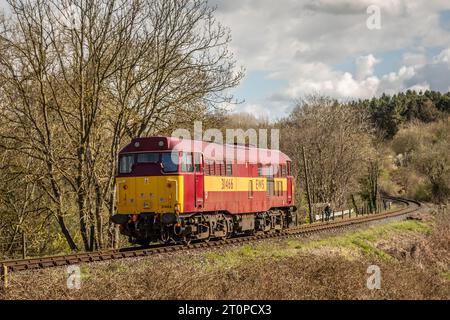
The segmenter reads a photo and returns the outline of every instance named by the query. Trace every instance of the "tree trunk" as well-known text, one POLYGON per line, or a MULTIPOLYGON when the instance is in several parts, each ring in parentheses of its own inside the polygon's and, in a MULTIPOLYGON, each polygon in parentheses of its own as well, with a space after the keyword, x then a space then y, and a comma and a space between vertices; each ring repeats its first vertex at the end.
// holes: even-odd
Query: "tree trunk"
POLYGON ((57 219, 62 233, 66 239, 67 242, 69 246, 72 251, 78 251, 78 248, 73 239, 69 231, 66 226, 64 219, 64 217, 59 213, 58 212, 57 219))
POLYGON ((84 245, 86 251, 90 251, 91 246, 89 237, 87 229, 86 201, 86 197, 85 190, 83 186, 83 181, 84 175, 83 171, 84 163, 84 155, 81 147, 78 153, 78 171, 76 180, 77 192, 77 203, 79 215, 80 225, 80 230, 82 237, 84 245))
POLYGON ((103 233, 103 195, 101 191, 101 187, 96 180, 95 185, 96 202, 95 207, 95 217, 96 221, 97 237, 98 245, 101 250, 104 246, 103 233))

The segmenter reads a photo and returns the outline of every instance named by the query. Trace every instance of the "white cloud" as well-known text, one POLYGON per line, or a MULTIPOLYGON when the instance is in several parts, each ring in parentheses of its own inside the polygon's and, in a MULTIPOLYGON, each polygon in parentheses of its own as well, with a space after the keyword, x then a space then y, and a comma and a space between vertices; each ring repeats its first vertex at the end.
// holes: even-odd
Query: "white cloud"
POLYGON ((446 63, 450 65, 450 48, 447 49, 443 51, 437 56, 433 59, 434 64, 435 63, 446 63))
POLYGON ((446 91, 450 83, 450 48, 447 48, 434 57, 433 56, 432 62, 415 68, 415 72, 414 76, 407 80, 404 84, 411 86, 423 84, 428 84, 430 89, 441 91, 446 91))
MULTIPOLYGON (((336 71, 324 64, 310 64, 299 66, 299 76, 290 82, 289 86, 283 93, 292 99, 313 93, 319 93, 340 98, 351 98, 349 97, 362 98, 370 96, 376 93, 379 82, 379 78, 370 76, 360 80, 355 79, 352 73, 336 71), (308 70, 311 72, 301 72, 301 70, 308 70)), ((365 74, 370 75, 370 71, 365 74)))
POLYGON ((262 105, 256 104, 248 104, 250 105, 246 105, 243 109, 243 111, 247 112, 256 116, 264 115, 268 112, 267 111, 262 105))
POLYGON ((423 84, 418 84, 408 88, 408 90, 412 90, 418 92, 422 91, 423 92, 427 91, 425 90, 430 90, 430 85, 427 83, 421 83, 423 84))
POLYGON ((268 112, 267 108, 260 104, 252 103, 248 104, 247 103, 243 104, 234 106, 233 111, 236 113, 241 112, 245 112, 253 115, 257 118, 266 118, 270 117, 269 110, 268 112))
POLYGON ((379 63, 381 61, 377 59, 371 54, 368 54, 370 55, 358 57, 356 60, 356 73, 355 75, 356 79, 361 80, 365 79, 368 77, 373 75, 375 65, 379 63))
POLYGON ((272 69, 285 67, 291 63, 304 62, 313 62, 336 63, 349 56, 357 56, 366 51, 376 53, 385 50, 392 50, 416 47, 418 40, 427 46, 446 46, 450 41, 450 34, 440 26, 439 11, 450 7, 450 2, 443 1, 379 0, 352 1, 346 0, 309 1, 285 0, 275 2, 268 0, 224 0, 216 2, 219 6, 218 17, 224 24, 231 27, 233 36, 233 46, 239 59, 250 69, 272 69), (380 6, 382 17, 382 29, 377 31, 368 30, 366 24, 367 17, 366 8, 373 4, 380 6))
POLYGON ((381 77, 380 83, 377 89, 376 95, 381 95, 382 93, 393 94, 399 91, 403 91, 406 89, 405 82, 409 80, 415 76, 416 72, 415 67, 409 66, 403 66, 396 72, 391 72, 381 77))
POLYGON ((430 61, 427 60, 428 48, 449 48, 450 40, 450 32, 442 28, 440 21, 440 12, 450 9, 450 1, 440 0, 423 1, 419 0, 286 0, 279 1, 261 0, 212 0, 219 6, 218 19, 231 28, 233 37, 232 49, 236 54, 237 60, 246 67, 248 72, 263 71, 268 79, 283 80, 288 83, 285 87, 265 98, 262 92, 259 101, 249 101, 248 110, 262 110, 286 112, 294 99, 311 92, 317 92, 339 98, 369 98, 383 92, 394 93, 412 88, 426 88, 445 90, 450 86, 447 65, 450 64, 450 49, 443 51, 430 61), (370 31, 365 23, 368 17, 366 10, 369 5, 377 5, 381 8, 382 30, 370 31), (386 52, 399 52, 400 58, 396 67, 385 68, 388 59, 384 56, 386 52), (354 69, 346 68, 340 69, 339 65, 353 63, 354 69))
POLYGON ((407 66, 417 66, 424 65, 427 63, 427 59, 426 54, 422 53, 410 52, 406 52, 405 54, 404 52, 402 59, 402 63, 407 66))
MULTIPOLYGON (((356 68, 355 74, 335 70, 331 67, 322 63, 313 63, 299 64, 289 71, 289 77, 290 79, 288 87, 272 95, 266 108, 276 102, 280 104, 292 102, 297 98, 312 93, 318 93, 341 99, 360 99, 370 98, 374 96, 379 96, 383 93, 394 94, 400 91, 413 90, 422 91, 433 89, 432 81, 439 82, 444 91, 450 83, 450 66, 447 66, 446 54, 448 50, 444 50, 433 58, 434 63, 428 64, 418 64, 401 66, 397 71, 390 72, 381 76, 375 76, 373 71, 375 66, 380 60, 376 58, 373 54, 356 58, 354 63, 356 68), (440 69, 441 74, 434 69, 440 69), (435 76, 429 75, 430 71, 435 76)), ((258 112, 261 112, 264 104, 258 105, 258 112)), ((249 107, 252 112, 255 111, 255 106, 251 105, 249 107)))

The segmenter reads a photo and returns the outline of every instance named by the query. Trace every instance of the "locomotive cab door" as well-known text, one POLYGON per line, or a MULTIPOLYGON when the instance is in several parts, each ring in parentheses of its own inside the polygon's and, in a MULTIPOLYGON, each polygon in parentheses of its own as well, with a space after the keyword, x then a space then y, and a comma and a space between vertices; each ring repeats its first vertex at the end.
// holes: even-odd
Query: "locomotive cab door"
POLYGON ((292 178, 293 177, 288 177, 287 180, 287 198, 288 204, 292 204, 292 198, 293 190, 292 185, 293 187, 292 178))
POLYGON ((287 198, 288 204, 292 204, 293 198, 293 178, 291 175, 291 162, 288 161, 287 164, 287 198))
POLYGON ((204 206, 204 172, 203 155, 200 153, 194 153, 194 157, 195 171, 194 175, 195 187, 195 207, 201 210, 204 206))

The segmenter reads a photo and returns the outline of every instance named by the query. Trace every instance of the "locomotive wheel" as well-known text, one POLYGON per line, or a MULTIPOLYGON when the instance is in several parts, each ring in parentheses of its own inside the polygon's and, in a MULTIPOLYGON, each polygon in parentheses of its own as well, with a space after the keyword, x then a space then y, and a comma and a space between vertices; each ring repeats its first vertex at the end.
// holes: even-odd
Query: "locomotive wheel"
POLYGON ((186 237, 183 237, 182 243, 187 246, 191 244, 192 240, 192 239, 185 236, 186 237))
POLYGON ((224 240, 231 237, 230 226, 228 222, 229 221, 225 219, 224 222, 224 229, 225 235, 220 239, 224 240))
POLYGON ((168 229, 164 229, 161 233, 161 240, 165 243, 167 244, 170 243, 171 239, 170 233, 168 229))
POLYGON ((276 232, 279 233, 283 232, 284 228, 282 224, 280 227, 280 229, 277 229, 276 232))
POLYGON ((206 243, 210 242, 211 238, 211 234, 208 234, 210 235, 206 238, 202 240, 206 243))
POLYGON ((277 229, 277 233, 281 233, 285 229, 284 222, 285 218, 283 214, 281 213, 282 214, 278 217, 277 218, 278 226, 279 228, 277 229))
POLYGON ((269 233, 272 231, 272 218, 270 217, 265 219, 265 228, 264 233, 268 234, 269 233))
POLYGON ((225 217, 224 219, 220 221, 216 227, 216 231, 214 236, 215 238, 223 240, 229 238, 230 234, 230 227, 227 219, 225 217))
POLYGON ((211 240, 212 230, 212 225, 210 221, 207 226, 208 230, 208 236, 204 239, 202 240, 207 243, 211 240))

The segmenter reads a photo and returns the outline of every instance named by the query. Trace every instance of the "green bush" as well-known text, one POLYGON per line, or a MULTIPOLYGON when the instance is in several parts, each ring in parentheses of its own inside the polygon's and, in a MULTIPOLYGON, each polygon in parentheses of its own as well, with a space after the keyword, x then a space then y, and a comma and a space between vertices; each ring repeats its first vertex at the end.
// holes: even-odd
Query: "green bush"
POLYGON ((425 183, 421 183, 417 184, 414 190, 414 199, 418 201, 431 201, 432 198, 431 187, 429 184, 425 183))

